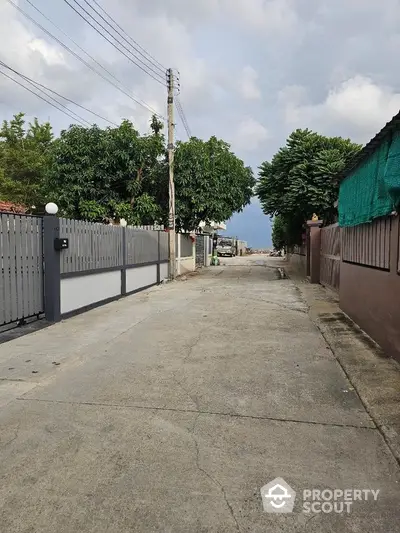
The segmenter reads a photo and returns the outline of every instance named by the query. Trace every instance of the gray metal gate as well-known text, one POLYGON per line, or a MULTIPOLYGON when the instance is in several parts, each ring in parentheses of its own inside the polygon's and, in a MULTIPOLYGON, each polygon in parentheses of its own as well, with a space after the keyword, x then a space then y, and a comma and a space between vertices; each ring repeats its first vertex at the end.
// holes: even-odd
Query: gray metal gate
POLYGON ((326 285, 337 291, 339 290, 340 282, 340 263, 341 257, 340 242, 340 227, 336 224, 335 224, 321 228, 320 269, 320 281, 322 285, 326 285))
POLYGON ((8 214, 0 213, 0 253, 1 265, 0 286, 0 326, 23 320, 27 318, 40 315, 44 310, 43 285, 43 262, 42 239, 42 218, 24 215, 8 214))
POLYGON ((196 263, 196 267, 201 267, 205 265, 205 236, 200 234, 196 235, 196 257, 195 261, 196 263))

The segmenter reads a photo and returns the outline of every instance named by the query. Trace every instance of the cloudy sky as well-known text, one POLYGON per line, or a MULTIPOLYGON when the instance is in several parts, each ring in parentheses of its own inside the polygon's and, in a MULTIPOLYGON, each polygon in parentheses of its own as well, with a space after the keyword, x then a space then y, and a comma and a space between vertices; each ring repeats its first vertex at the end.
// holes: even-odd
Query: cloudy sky
MULTIPOLYGON (((273 155, 295 127, 307 127, 329 135, 342 135, 362 143, 367 141, 400 109, 400 72, 398 68, 398 55, 400 47, 400 0, 220 0, 95 0, 143 47, 164 66, 180 70, 181 100, 192 134, 205 139, 214 134, 230 142, 235 152, 256 171, 260 163, 273 155)), ((150 113, 95 74, 19 13, 5 0, 0 0, 0 30, 2 37, 0 59, 17 70, 116 122, 129 117, 141 131, 147 130, 150 113)), ((65 33, 58 31, 25 0, 11 0, 81 56, 83 52, 67 39, 66 34, 104 66, 134 95, 165 116, 166 93, 163 87, 116 50, 76 14, 64 0, 29 0, 65 33)), ((44 120, 50 119, 57 132, 70 124, 70 119, 0 75, 0 119, 8 118, 20 110, 44 120)), ((256 202, 234 218, 228 228, 255 246, 267 245, 269 238, 269 223, 256 202)), ((178 122, 177 137, 185 139, 185 131, 178 122)), ((80 109, 79 114, 91 122, 92 117, 80 109)), ((90 12, 85 0, 78 0, 90 12)), ((99 67, 85 56, 90 65, 99 67)))

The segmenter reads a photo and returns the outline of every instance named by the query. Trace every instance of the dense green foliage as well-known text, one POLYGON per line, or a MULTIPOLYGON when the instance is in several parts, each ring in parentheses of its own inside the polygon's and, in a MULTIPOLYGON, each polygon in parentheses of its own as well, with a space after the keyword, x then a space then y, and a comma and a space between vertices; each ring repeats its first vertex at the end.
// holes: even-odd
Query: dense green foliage
POLYGON ((164 137, 159 133, 141 136, 129 121, 123 121, 119 127, 102 129, 96 126, 89 128, 78 126, 72 126, 67 130, 61 132, 60 138, 53 143, 51 162, 47 182, 47 189, 52 192, 52 198, 59 206, 64 214, 69 217, 94 221, 124 218, 131 224, 150 224, 162 217, 163 197, 161 193, 162 189, 167 190, 164 156, 164 137))
POLYGON ((49 160, 53 137, 50 123, 40 124, 36 119, 25 129, 24 113, 18 113, 10 122, 4 121, 0 133, 0 199, 27 206, 31 208, 42 202, 44 193, 43 188, 45 177, 49 167, 49 160))
MULTIPOLYGON (((9 123, 4 122, 0 135, 0 200, 6 200, 25 205, 30 210, 32 205, 43 205, 48 201, 55 201, 59 206, 61 215, 73 218, 95 221, 106 221, 124 218, 131 224, 168 223, 168 164, 163 126, 154 116, 151 121, 151 134, 141 135, 128 120, 124 120, 119 127, 102 129, 95 125, 87 128, 75 125, 61 132, 59 138, 53 139, 50 123, 40 125, 36 120, 25 129, 23 114, 18 114, 9 123)), ((228 144, 212 136, 208 141, 193 138, 186 142, 178 142, 175 153, 175 187, 177 228, 189 230, 195 229, 200 221, 224 221, 243 208, 250 200, 255 182, 251 169, 244 166, 243 162, 232 153, 228 144)))
POLYGON ((285 247, 286 243, 286 227, 284 221, 280 215, 276 215, 273 220, 272 231, 272 243, 275 250, 281 250, 285 247))
POLYGON ((180 227, 188 229, 198 226, 200 221, 225 221, 235 212, 239 211, 250 202, 255 182, 252 171, 249 167, 245 167, 243 162, 232 153, 228 144, 212 136, 207 142, 192 137, 189 142, 178 142, 175 157, 175 176, 177 223, 180 227))
POLYGON ((336 212, 334 204, 338 196, 338 183, 336 178, 338 174, 361 147, 348 140, 339 137, 329 138, 306 129, 294 131, 287 140, 285 145, 274 156, 271 162, 266 161, 260 167, 260 177, 257 187, 257 193, 259 197, 265 214, 281 216, 280 221, 285 227, 286 245, 300 244, 303 224, 314 212, 328 223, 334 219, 336 212))

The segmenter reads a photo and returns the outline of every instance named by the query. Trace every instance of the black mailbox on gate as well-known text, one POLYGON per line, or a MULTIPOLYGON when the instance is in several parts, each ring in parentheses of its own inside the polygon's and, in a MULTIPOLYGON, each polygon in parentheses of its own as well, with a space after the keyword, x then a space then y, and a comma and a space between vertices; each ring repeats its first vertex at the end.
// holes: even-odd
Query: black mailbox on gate
POLYGON ((54 247, 56 251, 59 251, 70 248, 69 247, 69 242, 68 238, 55 238, 54 243, 54 247))

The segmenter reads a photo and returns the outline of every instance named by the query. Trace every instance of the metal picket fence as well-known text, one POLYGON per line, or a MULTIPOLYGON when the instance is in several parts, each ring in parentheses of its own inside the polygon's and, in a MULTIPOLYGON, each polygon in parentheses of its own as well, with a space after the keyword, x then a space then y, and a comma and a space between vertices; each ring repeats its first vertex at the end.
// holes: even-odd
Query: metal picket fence
MULTIPOLYGON (((143 230, 131 228, 126 228, 127 265, 135 265, 148 263, 158 261, 158 253, 159 255, 158 246, 158 231, 150 230, 143 230)), ((160 234, 160 236, 164 234, 160 234)))
POLYGON ((68 249, 64 250, 61 255, 61 273, 82 272, 121 266, 123 262, 123 252, 122 227, 118 226, 112 226, 70 219, 59 218, 60 235, 69 239, 69 245, 68 249))
POLYGON ((44 312, 43 281, 42 218, 18 214, 12 214, 0 213, 0 253, 1 265, 0 288, 0 326, 16 322, 21 322, 30 317, 38 316, 44 312))
MULTIPOLYGON (((164 231, 162 226, 124 227, 49 216, 40 217, 17 214, 0 213, 0 249, 1 253, 0 300, 0 327, 22 322, 29 317, 40 317, 43 313, 48 321, 55 322, 72 312, 89 308, 135 292, 159 283, 169 276, 169 233, 164 231)), ((179 248, 176 259, 178 272, 195 270, 195 259, 193 239, 190 234, 181 234, 176 237, 179 248)), ((204 236, 199 236, 197 262, 199 266, 205 264, 204 236)))

